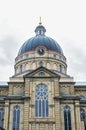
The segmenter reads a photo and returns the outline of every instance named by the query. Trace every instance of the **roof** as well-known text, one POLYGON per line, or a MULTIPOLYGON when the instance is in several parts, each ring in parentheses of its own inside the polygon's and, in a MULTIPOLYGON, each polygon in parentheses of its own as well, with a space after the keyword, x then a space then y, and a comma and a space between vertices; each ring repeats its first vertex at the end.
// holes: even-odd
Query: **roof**
POLYGON ((18 55, 20 55, 26 52, 31 51, 35 51, 35 49, 39 46, 43 46, 48 50, 55 51, 61 54, 63 54, 63 51, 59 44, 53 39, 45 35, 46 30, 44 26, 41 25, 37 26, 35 30, 36 34, 37 35, 31 38, 26 41, 25 42, 21 47, 18 53, 18 55))
MULTIPOLYGON (((86 86, 86 82, 75 82, 75 86, 86 86)), ((0 81, 0 86, 8 86, 8 82, 6 81, 0 81)))
POLYGON ((75 82, 75 86, 86 86, 86 82, 75 82))
POLYGON ((0 81, 0 86, 8 86, 8 82, 4 81, 0 81))

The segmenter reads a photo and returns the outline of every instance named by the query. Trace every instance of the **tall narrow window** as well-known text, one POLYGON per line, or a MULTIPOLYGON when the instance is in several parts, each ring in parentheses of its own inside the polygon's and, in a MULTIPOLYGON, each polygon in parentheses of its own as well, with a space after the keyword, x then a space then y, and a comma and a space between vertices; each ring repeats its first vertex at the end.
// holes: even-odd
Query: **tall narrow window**
POLYGON ((84 124, 84 130, 86 130, 86 115, 85 110, 81 108, 80 111, 81 122, 82 120, 84 124))
POLYGON ((81 108, 80 111, 80 115, 81 121, 84 121, 85 119, 85 110, 81 108))
POLYGON ((3 127, 4 115, 4 110, 2 109, 0 109, 0 127, 4 128, 3 127))
POLYGON ((67 106, 65 107, 64 108, 64 124, 65 130, 72 130, 71 121, 71 113, 70 108, 71 107, 67 106))
POLYGON ((22 73, 22 65, 20 65, 20 73, 22 73))
POLYGON ((58 66, 60 67, 60 73, 62 73, 62 65, 58 66))
POLYGON ((11 130, 19 130, 20 120, 20 107, 19 106, 15 106, 13 112, 13 129, 11 130))
POLYGON ((35 116, 38 117, 48 117, 49 113, 49 111, 48 108, 49 110, 48 106, 49 102, 48 104, 48 90, 47 86, 43 84, 39 84, 36 88, 35 93, 35 116))

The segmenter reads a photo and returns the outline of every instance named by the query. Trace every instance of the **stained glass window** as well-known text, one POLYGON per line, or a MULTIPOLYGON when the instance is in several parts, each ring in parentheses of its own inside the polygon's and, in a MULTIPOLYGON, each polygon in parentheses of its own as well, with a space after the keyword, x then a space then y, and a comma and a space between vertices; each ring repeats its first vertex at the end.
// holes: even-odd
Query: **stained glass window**
POLYGON ((2 109, 0 109, 0 127, 4 128, 3 127, 4 115, 4 110, 2 109))
POLYGON ((85 119, 85 110, 81 108, 80 111, 81 122, 82 121, 86 120, 85 119))
POLYGON ((13 130, 19 130, 20 120, 20 107, 19 106, 15 106, 13 112, 13 130))
POLYGON ((49 113, 49 109, 48 104, 49 104, 48 99, 48 87, 47 86, 43 84, 39 84, 36 88, 35 93, 35 116, 38 117, 48 117, 49 113))
POLYGON ((65 107, 64 108, 64 124, 65 130, 72 130, 71 121, 71 113, 70 108, 71 107, 67 106, 65 107))

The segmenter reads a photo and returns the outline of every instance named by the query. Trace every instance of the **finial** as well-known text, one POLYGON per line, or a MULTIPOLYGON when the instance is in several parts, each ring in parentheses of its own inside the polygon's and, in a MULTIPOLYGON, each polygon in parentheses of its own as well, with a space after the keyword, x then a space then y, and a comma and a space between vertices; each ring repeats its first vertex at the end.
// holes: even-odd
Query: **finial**
POLYGON ((41 20, 41 16, 40 18, 39 25, 41 25, 42 24, 41 20))

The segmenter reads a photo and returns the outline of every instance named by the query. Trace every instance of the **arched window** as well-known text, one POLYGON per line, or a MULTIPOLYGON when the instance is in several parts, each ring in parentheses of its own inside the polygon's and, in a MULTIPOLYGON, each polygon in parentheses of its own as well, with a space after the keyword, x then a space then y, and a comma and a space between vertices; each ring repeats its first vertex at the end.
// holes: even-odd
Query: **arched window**
POLYGON ((39 84, 36 88, 35 93, 35 116, 38 117, 48 117, 49 113, 49 111, 48 108, 49 110, 48 106, 49 102, 48 104, 48 90, 47 86, 43 84, 39 84))
POLYGON ((85 110, 81 108, 80 111, 80 115, 81 121, 85 122, 84 123, 84 129, 86 130, 86 117, 85 110))
POLYGON ((62 65, 58 66, 60 67, 60 73, 62 73, 62 65))
POLYGON ((3 127, 4 115, 4 110, 2 109, 0 109, 0 127, 4 128, 3 127))
POLYGON ((22 73, 23 67, 24 66, 20 65, 20 73, 22 73))
POLYGON ((65 130, 72 130, 71 121, 71 113, 70 108, 71 107, 67 106, 65 107, 64 108, 64 126, 65 130))
POLYGON ((15 106, 13 112, 13 129, 11 130, 19 130, 20 122, 20 107, 19 106, 15 106))
POLYGON ((85 110, 81 108, 80 111, 80 115, 81 121, 85 121, 85 110))
POLYGON ((29 54, 26 54, 26 58, 29 58, 29 54))
POLYGON ((53 56, 56 60, 56 54, 55 54, 53 56))

